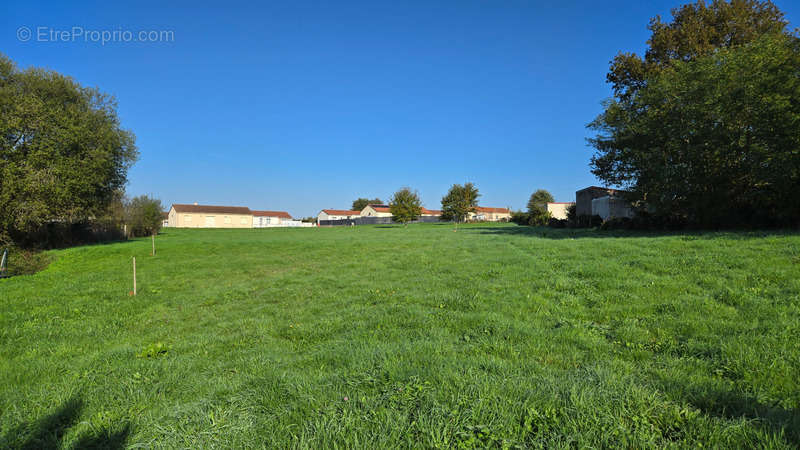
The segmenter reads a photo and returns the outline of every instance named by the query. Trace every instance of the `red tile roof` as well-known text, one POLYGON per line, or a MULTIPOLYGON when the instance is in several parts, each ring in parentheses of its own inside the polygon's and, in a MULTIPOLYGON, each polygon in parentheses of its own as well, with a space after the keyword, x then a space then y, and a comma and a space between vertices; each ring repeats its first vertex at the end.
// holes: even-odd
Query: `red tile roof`
POLYGON ((349 216, 356 215, 360 215, 360 211, 345 210, 327 209, 323 209, 322 212, 324 212, 329 215, 344 215, 349 216))
POLYGON ((489 213, 510 213, 510 210, 507 208, 482 207, 481 207, 477 207, 475 208, 476 212, 489 213))
POLYGON ((372 207, 375 211, 380 212, 386 213, 390 213, 390 207, 387 205, 379 205, 371 204, 367 206, 372 207))
POLYGON ((173 204, 172 207, 179 213, 200 213, 223 214, 228 214, 251 215, 251 211, 248 207, 228 206, 195 205, 191 204, 173 204))
POLYGON ((434 215, 439 216, 443 213, 442 212, 441 210, 430 210, 426 208, 423 207, 422 210, 422 214, 434 215))
POLYGON ((252 213, 254 216, 261 217, 276 217, 288 219, 292 218, 288 212, 280 211, 259 211, 253 210, 252 213))

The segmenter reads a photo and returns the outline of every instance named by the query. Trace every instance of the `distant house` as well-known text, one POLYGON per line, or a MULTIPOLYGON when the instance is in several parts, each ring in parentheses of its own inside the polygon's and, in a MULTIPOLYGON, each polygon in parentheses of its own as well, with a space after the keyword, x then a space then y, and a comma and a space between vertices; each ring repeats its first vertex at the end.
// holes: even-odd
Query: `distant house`
POLYGON ((253 215, 250 209, 246 207, 232 206, 222 206, 200 205, 196 204, 173 204, 170 209, 168 217, 168 227, 189 228, 253 228, 253 215))
POLYGON ((288 212, 280 211, 264 211, 252 210, 253 220, 253 228, 281 227, 282 226, 291 226, 297 221, 293 221, 291 216, 288 212))
POLYGON ((590 186, 576 192, 576 216, 580 217, 586 215, 591 216, 598 215, 604 220, 610 217, 633 217, 633 211, 630 205, 622 196, 625 192, 620 190, 595 186, 590 186))
POLYGON ((440 210, 430 210, 426 208, 423 207, 422 210, 421 216, 424 217, 438 217, 442 215, 442 211, 440 210))
POLYGON ((168 227, 169 225, 169 213, 168 211, 166 212, 162 212, 162 227, 168 227))
POLYGON ((562 220, 567 219, 567 211, 570 206, 575 205, 575 202, 548 202, 546 205, 547 212, 549 212, 551 217, 557 219, 562 220))
POLYGON ((509 208, 483 207, 475 207, 475 212, 470 212, 468 216, 468 220, 487 221, 495 222, 502 221, 508 221, 511 217, 511 212, 509 208))
POLYGON ((317 217, 317 220, 338 220, 351 219, 360 217, 360 212, 361 211, 328 209, 324 209, 320 211, 317 217))
POLYGON ((360 215, 364 217, 391 217, 392 215, 389 205, 379 205, 372 204, 368 205, 360 211, 360 215))

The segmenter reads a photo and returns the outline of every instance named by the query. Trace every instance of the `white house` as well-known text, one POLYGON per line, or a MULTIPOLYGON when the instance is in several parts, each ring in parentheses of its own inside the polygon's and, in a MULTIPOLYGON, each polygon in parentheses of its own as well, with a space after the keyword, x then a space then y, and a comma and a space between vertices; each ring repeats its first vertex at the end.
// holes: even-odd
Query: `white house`
POLYGON ((317 220, 340 220, 351 219, 360 217, 360 212, 361 211, 328 209, 324 209, 320 211, 317 217, 317 220))
POLYGON ((260 211, 252 210, 253 220, 253 228, 280 227, 293 226, 292 222, 294 222, 288 212, 280 211, 260 211))
POLYGON ((483 207, 477 206, 479 207, 475 207, 475 211, 468 214, 468 219, 471 220, 496 222, 511 220, 511 212, 509 208, 483 207))

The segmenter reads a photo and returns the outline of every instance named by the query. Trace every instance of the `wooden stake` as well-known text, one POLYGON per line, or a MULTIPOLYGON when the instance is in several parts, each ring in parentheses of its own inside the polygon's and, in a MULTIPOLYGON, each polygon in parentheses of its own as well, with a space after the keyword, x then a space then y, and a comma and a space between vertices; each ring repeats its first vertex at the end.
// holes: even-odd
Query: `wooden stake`
POLYGON ((154 242, 155 232, 152 236, 152 255, 150 256, 155 256, 155 244, 154 242))
POLYGON ((135 257, 133 257, 133 294, 134 296, 137 294, 136 277, 136 264, 135 257))

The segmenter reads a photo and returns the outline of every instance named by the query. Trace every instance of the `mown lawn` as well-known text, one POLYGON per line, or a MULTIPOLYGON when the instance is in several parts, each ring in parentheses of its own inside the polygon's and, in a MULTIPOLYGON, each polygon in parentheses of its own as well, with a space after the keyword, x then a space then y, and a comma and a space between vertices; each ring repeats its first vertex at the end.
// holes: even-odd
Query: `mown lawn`
POLYGON ((53 251, 51 266, 39 274, 0 280, 0 447, 165 447, 169 448, 486 447, 795 447, 800 445, 800 233, 623 234, 611 232, 538 229, 508 225, 469 225, 454 233, 449 224, 400 227, 234 230, 165 230, 157 239, 157 256, 150 256, 150 239, 53 251), (137 258, 139 296, 131 297, 131 256, 137 258))

